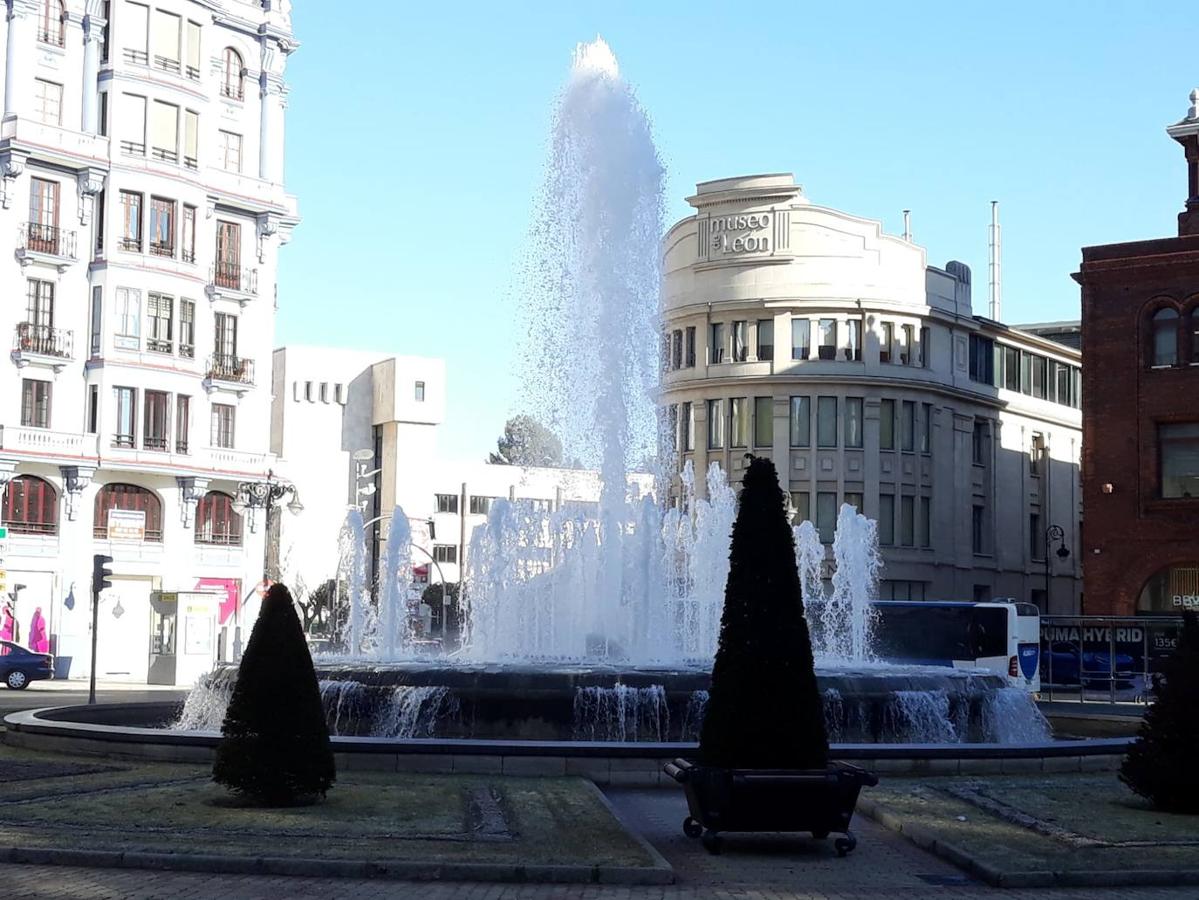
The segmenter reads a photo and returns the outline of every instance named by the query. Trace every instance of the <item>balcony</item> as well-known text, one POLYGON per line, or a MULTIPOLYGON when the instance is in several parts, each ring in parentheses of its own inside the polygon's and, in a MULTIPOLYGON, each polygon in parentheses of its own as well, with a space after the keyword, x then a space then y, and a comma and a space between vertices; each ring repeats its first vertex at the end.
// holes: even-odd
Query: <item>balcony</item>
POLYGON ((73 331, 24 322, 18 324, 15 329, 12 356, 19 368, 32 364, 49 366, 59 372, 74 358, 73 347, 73 331))
POLYGON ((38 262, 54 266, 61 274, 72 263, 77 260, 77 235, 75 231, 39 223, 27 222, 20 226, 18 241, 17 257, 23 267, 38 262))
POLYGON ((208 358, 205 369, 206 373, 205 379, 208 390, 219 389, 232 390, 240 395, 255 385, 254 360, 233 355, 215 354, 208 358))
POLYGON ((210 272, 209 283, 206 289, 211 299, 227 299, 236 301, 243 307, 258 296, 258 270, 222 262, 218 262, 210 272))
POLYGON ((98 456, 97 436, 81 433, 59 432, 39 428, 8 425, 0 425, 0 452, 10 452, 16 454, 43 457, 54 457, 78 460, 83 458, 94 459, 98 456))

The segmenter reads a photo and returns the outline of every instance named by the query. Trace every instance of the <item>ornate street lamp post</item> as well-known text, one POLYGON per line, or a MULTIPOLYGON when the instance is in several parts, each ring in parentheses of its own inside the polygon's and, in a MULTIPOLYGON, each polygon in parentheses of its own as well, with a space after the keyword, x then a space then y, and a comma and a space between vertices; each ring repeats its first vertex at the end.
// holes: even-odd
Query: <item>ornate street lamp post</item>
POLYGON ((1051 561, 1051 555, 1050 551, 1054 542, 1061 543, 1055 552, 1058 559, 1065 560, 1070 556, 1070 551, 1066 546, 1064 529, 1057 525, 1050 525, 1046 531, 1044 559, 1045 571, 1045 603, 1046 607, 1043 613, 1048 614, 1050 609, 1051 561))

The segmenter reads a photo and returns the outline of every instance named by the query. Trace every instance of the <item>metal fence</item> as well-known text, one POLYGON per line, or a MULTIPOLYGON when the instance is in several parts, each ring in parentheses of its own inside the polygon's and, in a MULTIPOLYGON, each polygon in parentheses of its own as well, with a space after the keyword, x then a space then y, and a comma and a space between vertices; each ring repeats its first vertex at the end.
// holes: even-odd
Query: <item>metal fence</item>
POLYGON ((1160 616, 1041 616, 1041 699, 1050 701, 1116 703, 1147 703, 1152 699, 1154 675, 1161 670, 1161 662, 1176 647, 1182 617, 1160 616))

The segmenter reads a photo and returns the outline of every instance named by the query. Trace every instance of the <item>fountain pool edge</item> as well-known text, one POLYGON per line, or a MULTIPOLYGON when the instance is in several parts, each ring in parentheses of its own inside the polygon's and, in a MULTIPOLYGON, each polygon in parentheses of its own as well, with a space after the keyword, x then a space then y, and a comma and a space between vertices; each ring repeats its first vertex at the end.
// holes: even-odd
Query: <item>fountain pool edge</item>
MULTIPOLYGON (((333 737, 339 770, 549 776, 579 775, 601 785, 674 786, 674 781, 661 774, 662 764, 678 756, 694 756, 695 743, 541 741, 333 737)), ((173 720, 181 705, 175 701, 146 703, 51 707, 5 715, 5 744, 32 750, 141 759, 159 762, 211 763, 219 734, 170 730, 154 725, 173 720)), ((830 755, 885 775, 1026 774, 1115 770, 1134 738, 1105 738, 1024 744, 833 744, 830 755)))

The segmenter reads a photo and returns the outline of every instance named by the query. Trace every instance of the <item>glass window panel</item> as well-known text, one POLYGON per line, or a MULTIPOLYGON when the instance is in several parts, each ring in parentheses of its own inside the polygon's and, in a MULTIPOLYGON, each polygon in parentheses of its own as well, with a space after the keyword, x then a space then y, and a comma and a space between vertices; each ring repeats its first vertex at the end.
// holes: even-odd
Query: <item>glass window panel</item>
POLYGON ((757 322, 757 356, 760 361, 773 361, 774 351, 774 319, 764 319, 757 322))
POLYGON ((734 398, 730 400, 731 434, 731 446, 739 448, 748 446, 749 432, 749 424, 747 402, 744 398, 734 398))
POLYGON ((806 491, 800 492, 791 492, 790 497, 793 511, 792 524, 797 525, 805 521, 811 521, 810 498, 810 493, 806 491))
POLYGON ((847 397, 845 403, 845 448, 861 448, 863 444, 863 430, 862 426, 863 408, 863 398, 857 397, 847 397))
POLYGON ((792 360, 807 360, 810 356, 810 321, 806 319, 791 318, 792 360))
POLYGON ((819 397, 817 411, 817 441, 819 447, 837 447, 837 413, 838 401, 836 397, 819 397))
POLYGON ((837 508, 837 494, 832 492, 817 492, 816 526, 822 543, 832 543, 835 535, 837 508))
POLYGON ((901 496, 900 501, 900 531, 901 545, 907 547, 915 546, 915 496, 901 496))
POLYGON ((901 450, 910 451, 914 450, 915 422, 916 404, 911 401, 903 401, 902 406, 901 429, 901 450))
POLYGON ((709 334, 709 342, 708 355, 709 363, 714 364, 718 364, 724 362, 725 349, 724 326, 722 323, 714 323, 710 325, 709 334))
POLYGON ((837 322, 833 319, 820 319, 818 325, 819 341, 818 354, 820 359, 825 360, 835 359, 837 342, 837 322))
POLYGON ((893 546, 895 542, 894 538, 895 512, 895 497, 891 494, 880 494, 879 518, 878 522, 879 542, 881 546, 893 546))
POLYGON ((732 322, 732 338, 733 360, 737 362, 744 362, 747 358, 748 353, 747 336, 747 322, 742 320, 732 322))
POLYGON ((1161 464, 1161 474, 1160 493, 1163 498, 1199 498, 1199 423, 1183 423, 1179 424, 1163 424, 1158 426, 1158 436, 1161 464))
POLYGON ((714 449, 724 448, 724 402, 720 400, 709 400, 707 404, 708 430, 708 449, 714 449))
POLYGON ((769 397, 755 397, 754 402, 754 447, 770 447, 773 442, 773 399, 769 397))
POLYGON ((1172 366, 1177 364, 1178 360, 1177 354, 1179 318, 1177 311, 1165 307, 1155 313, 1152 320, 1153 344, 1153 366, 1172 366))
POLYGON ((848 338, 848 342, 846 350, 846 359, 852 361, 860 361, 862 358, 861 346, 862 324, 861 320, 855 319, 847 321, 848 338))
POLYGON ((891 399, 882 399, 880 403, 880 450, 895 450, 895 401, 891 399))
POLYGON ((931 498, 927 497, 921 497, 918 523, 919 529, 919 546, 923 548, 927 548, 931 547, 931 498))
POLYGON ((811 411, 810 397, 804 396, 792 396, 790 400, 790 447, 810 447, 811 411))
POLYGON ((880 363, 891 363, 894 343, 894 324, 890 322, 882 322, 880 332, 880 363))
POLYGON ((932 404, 922 404, 922 412, 920 426, 920 452, 925 453, 931 453, 931 436, 932 430, 933 408, 932 404))

